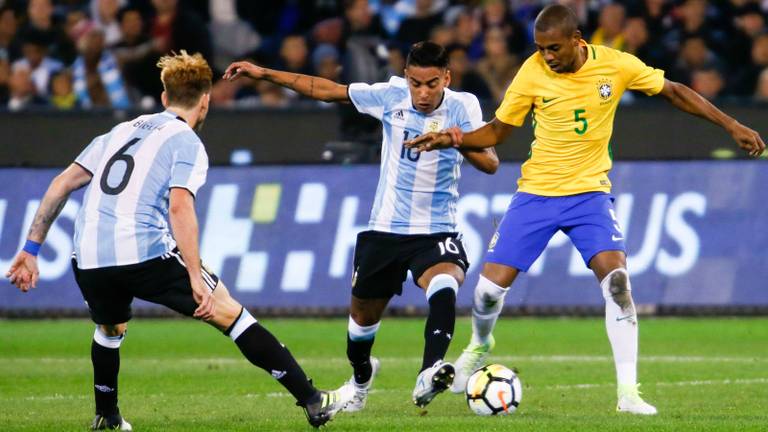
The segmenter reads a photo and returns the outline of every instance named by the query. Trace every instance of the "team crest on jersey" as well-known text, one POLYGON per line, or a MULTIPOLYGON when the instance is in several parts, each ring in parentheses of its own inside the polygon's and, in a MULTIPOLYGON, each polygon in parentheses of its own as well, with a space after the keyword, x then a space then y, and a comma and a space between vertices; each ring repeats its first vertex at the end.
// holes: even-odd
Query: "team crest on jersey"
POLYGON ((598 93, 601 99, 606 100, 610 98, 612 94, 612 82, 608 79, 600 79, 597 84, 598 93))
POLYGON ((428 122, 426 128, 426 132, 438 132, 442 129, 441 127, 441 123, 438 119, 433 119, 428 122))

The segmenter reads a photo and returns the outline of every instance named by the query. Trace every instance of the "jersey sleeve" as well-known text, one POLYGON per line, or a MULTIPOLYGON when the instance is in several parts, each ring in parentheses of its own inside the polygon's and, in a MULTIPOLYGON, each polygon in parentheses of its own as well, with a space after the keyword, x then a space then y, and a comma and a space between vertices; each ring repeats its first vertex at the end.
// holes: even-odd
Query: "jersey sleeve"
POLYGON ((348 93, 350 101, 360 113, 367 114, 381 120, 385 109, 387 98, 391 90, 391 83, 377 83, 373 84, 359 83, 353 83, 348 86, 348 93))
POLYGON ((96 171, 104 153, 106 144, 106 139, 107 135, 102 135, 93 139, 89 145, 79 154, 75 160, 75 163, 79 165, 93 175, 96 171))
POLYGON ((208 156, 202 143, 192 131, 187 134, 182 134, 182 136, 173 138, 172 149, 172 162, 169 188, 179 187, 189 190, 192 194, 196 196, 198 190, 206 181, 208 167, 208 156))
POLYGON ((622 66, 621 69, 624 75, 627 89, 641 91, 647 95, 655 95, 661 92, 665 83, 664 71, 647 65, 635 56, 627 53, 621 53, 622 66))
POLYGON ((520 69, 506 91, 504 98, 495 114, 497 119, 507 124, 518 127, 522 125, 534 102, 535 97, 532 93, 533 85, 534 81, 531 80, 532 68, 530 67, 531 59, 528 59, 520 69))
POLYGON ((483 120, 481 107, 477 97, 469 93, 465 101, 466 117, 459 126, 463 132, 470 132, 480 128, 485 124, 483 120))

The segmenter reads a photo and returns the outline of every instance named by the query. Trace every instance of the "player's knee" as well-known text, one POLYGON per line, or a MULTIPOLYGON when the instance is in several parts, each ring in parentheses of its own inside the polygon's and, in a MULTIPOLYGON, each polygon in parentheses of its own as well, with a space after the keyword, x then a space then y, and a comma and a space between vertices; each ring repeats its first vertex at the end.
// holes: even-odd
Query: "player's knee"
POLYGON ((127 328, 127 324, 123 323, 122 324, 110 325, 97 325, 94 334, 93 339, 97 344, 107 348, 111 348, 115 349, 120 347, 124 339, 127 328))
POLYGON ((376 320, 374 323, 363 325, 360 324, 358 320, 351 314, 348 321, 348 335, 351 340, 356 342, 359 341, 365 341, 372 340, 375 336, 380 326, 380 321, 376 320))
POLYGON ((610 299, 613 301, 623 309, 625 309, 634 303, 631 294, 631 286, 627 270, 623 268, 619 268, 612 271, 605 277, 601 283, 601 287, 603 291, 603 295, 606 300, 610 299))
POLYGON ((500 312, 501 308, 503 308, 503 300, 509 288, 502 287, 496 284, 482 275, 480 275, 474 294, 474 303, 473 308, 476 313, 483 314, 500 312))
POLYGON ((453 275, 445 273, 441 273, 432 277, 425 292, 426 297, 428 301, 436 294, 444 291, 445 290, 451 290, 455 299, 461 282, 453 275))

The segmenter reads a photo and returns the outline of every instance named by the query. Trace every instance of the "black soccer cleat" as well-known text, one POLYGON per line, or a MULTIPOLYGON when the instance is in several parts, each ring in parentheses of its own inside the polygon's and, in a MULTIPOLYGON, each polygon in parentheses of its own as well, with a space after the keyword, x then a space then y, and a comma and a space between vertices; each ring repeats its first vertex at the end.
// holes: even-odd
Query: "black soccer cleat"
POLYGON ((319 401, 309 403, 303 407, 308 421, 313 427, 318 428, 329 421, 351 401, 355 394, 354 388, 347 383, 338 389, 333 391, 319 391, 319 401))
POLYGON ((91 430, 109 430, 132 431, 132 427, 119 413, 108 416, 104 416, 100 414, 96 415, 91 426, 91 430))

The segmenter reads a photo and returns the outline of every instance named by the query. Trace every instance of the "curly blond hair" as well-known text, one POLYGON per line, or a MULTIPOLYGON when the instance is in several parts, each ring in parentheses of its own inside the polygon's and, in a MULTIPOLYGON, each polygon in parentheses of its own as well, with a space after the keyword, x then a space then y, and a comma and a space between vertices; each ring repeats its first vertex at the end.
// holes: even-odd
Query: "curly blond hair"
POLYGON ((178 54, 174 53, 161 57, 157 64, 161 71, 161 79, 170 105, 176 105, 186 108, 191 108, 195 106, 203 94, 210 92, 212 84, 212 70, 201 54, 197 53, 191 55, 182 49, 178 54))

